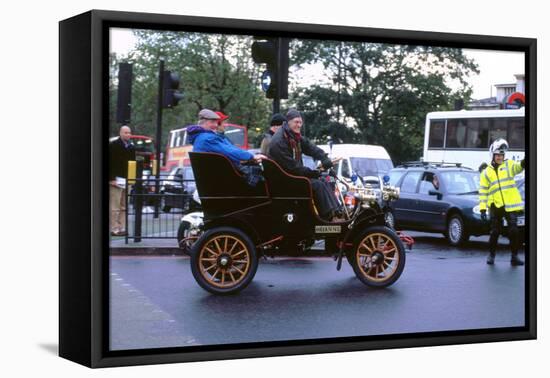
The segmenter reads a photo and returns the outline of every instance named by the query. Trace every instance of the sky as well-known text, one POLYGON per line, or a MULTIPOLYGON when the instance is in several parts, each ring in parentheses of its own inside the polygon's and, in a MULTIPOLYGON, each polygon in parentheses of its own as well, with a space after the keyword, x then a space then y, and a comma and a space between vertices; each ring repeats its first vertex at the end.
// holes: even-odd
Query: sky
MULTIPOLYGON (((487 98, 496 95, 496 90, 493 85, 515 83, 515 74, 525 74, 524 57, 524 53, 518 52, 497 51, 493 50, 464 49, 464 53, 475 61, 478 65, 480 71, 479 75, 468 78, 468 82, 472 85, 473 91, 473 98, 478 99, 487 98)), ((130 29, 125 29, 111 28, 110 51, 118 54, 124 55, 131 51, 136 43, 136 39, 130 29)))

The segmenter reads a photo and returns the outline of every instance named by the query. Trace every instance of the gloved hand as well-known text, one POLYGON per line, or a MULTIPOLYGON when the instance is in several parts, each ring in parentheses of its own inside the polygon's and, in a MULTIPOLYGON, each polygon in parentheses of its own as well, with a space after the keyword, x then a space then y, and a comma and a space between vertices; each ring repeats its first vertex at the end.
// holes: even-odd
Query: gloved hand
POLYGON ((333 168, 333 164, 330 158, 326 157, 320 162, 322 163, 322 167, 326 170, 333 168))
POLYGON ((481 218, 483 221, 487 221, 487 210, 485 209, 481 210, 480 209, 481 214, 481 218))

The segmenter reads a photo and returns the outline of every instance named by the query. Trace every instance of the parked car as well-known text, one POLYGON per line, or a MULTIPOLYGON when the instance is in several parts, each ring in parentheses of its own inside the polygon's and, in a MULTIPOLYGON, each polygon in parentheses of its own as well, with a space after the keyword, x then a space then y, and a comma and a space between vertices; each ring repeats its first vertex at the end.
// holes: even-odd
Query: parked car
POLYGON ((162 183, 161 191, 163 195, 162 198, 162 210, 165 212, 169 212, 172 208, 176 208, 185 210, 189 209, 191 197, 196 187, 192 168, 188 166, 186 167, 176 167, 172 169, 170 173, 162 183))
POLYGON ((370 176, 376 176, 382 179, 393 167, 393 163, 384 147, 376 145, 352 144, 333 144, 332 146, 326 145, 318 145, 332 158, 342 158, 334 168, 339 176, 343 177, 349 182, 354 174, 364 179, 370 176))
POLYGON ((403 165, 389 171, 390 183, 400 188, 400 196, 398 200, 391 203, 386 210, 386 223, 398 229, 403 229, 430 232, 440 232, 444 234, 451 245, 456 246, 468 240, 471 235, 479 236, 489 233, 489 222, 481 220, 478 192, 479 184, 479 172, 456 164, 437 164, 420 162, 403 165))

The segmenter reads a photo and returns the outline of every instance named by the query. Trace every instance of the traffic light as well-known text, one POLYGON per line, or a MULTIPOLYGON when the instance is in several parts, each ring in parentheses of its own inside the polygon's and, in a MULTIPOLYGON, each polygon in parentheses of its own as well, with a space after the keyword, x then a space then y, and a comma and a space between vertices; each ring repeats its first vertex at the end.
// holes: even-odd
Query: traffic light
POLYGON ((267 38, 255 37, 263 40, 252 43, 252 57, 255 63, 261 64, 265 63, 267 67, 267 71, 262 76, 262 87, 266 93, 266 98, 288 98, 288 79, 289 57, 289 40, 285 38, 273 37, 275 38, 267 38))
POLYGON ((131 116, 131 100, 132 80, 133 72, 132 68, 132 64, 126 63, 119 63, 118 80, 117 103, 116 117, 116 121, 121 124, 126 124, 130 122, 131 116))
POLYGON ((170 71, 163 71, 163 81, 162 108, 171 108, 177 106, 179 101, 183 99, 184 97, 183 93, 176 91, 179 89, 180 81, 179 75, 170 71))

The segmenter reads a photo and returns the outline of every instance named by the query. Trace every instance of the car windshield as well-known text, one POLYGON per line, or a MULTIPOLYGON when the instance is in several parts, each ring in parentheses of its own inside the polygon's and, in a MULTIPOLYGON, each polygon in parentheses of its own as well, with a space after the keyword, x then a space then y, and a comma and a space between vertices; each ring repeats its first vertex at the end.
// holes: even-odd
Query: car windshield
POLYGON ((389 184, 393 186, 395 186, 399 180, 406 172, 405 170, 398 170, 396 171, 390 171, 389 174, 389 184))
POLYGON ((478 193, 479 185, 479 173, 474 171, 471 172, 467 171, 450 171, 446 172, 441 172, 440 174, 445 186, 447 194, 473 194, 478 193))
POLYGON ((390 185, 397 185, 397 181, 399 181, 399 179, 408 171, 402 170, 395 171, 393 170, 387 175, 390 176, 390 185))
POLYGON ((363 158, 351 157, 350 159, 352 167, 352 171, 363 177, 366 176, 378 176, 386 174, 389 170, 393 168, 393 164, 391 160, 387 159, 379 159, 363 158))

